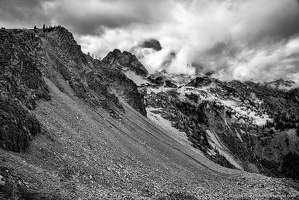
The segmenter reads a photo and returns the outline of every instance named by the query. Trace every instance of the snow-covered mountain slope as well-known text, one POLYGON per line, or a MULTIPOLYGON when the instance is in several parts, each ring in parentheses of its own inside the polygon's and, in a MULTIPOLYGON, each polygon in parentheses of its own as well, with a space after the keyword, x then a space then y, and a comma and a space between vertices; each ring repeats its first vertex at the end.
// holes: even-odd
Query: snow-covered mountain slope
MULTIPOLYGON (((249 171, 283 176, 283 172, 284 165, 290 165, 284 162, 284 158, 292 152, 299 156, 299 137, 293 137, 289 136, 288 132, 294 132, 299 125, 299 105, 297 99, 298 94, 296 89, 288 91, 274 89, 267 84, 263 85, 250 82, 242 83, 237 81, 227 82, 222 82, 216 79, 208 77, 197 77, 191 80, 187 84, 173 85, 167 84, 167 81, 174 83, 171 79, 174 75, 168 75, 164 72, 149 77, 150 84, 144 85, 138 89, 145 94, 146 104, 148 108, 155 108, 148 110, 148 116, 154 115, 158 118, 161 117, 175 128, 188 137, 194 147, 202 151, 207 157, 215 162, 227 167, 242 169, 249 171), (261 153, 261 149, 268 149, 268 157, 261 153), (266 138, 270 143, 266 148, 264 145, 266 138), (292 145, 285 145, 292 138, 292 145), (159 77, 158 81, 152 77, 159 77), (274 154, 276 159, 272 158, 274 154)), ((182 78, 179 74, 175 80, 182 78)))

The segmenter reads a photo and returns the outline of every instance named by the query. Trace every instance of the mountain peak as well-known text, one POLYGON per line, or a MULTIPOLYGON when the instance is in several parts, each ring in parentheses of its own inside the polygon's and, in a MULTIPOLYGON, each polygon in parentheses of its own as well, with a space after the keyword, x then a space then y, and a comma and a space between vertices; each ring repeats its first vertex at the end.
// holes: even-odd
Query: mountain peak
POLYGON ((138 75, 145 77, 148 75, 148 71, 146 69, 139 61, 136 57, 136 56, 126 51, 122 52, 118 49, 116 49, 111 52, 108 53, 106 57, 102 59, 102 62, 116 65, 117 67, 125 71, 130 70, 137 74, 138 75))
POLYGON ((115 49, 111 52, 113 52, 113 54, 118 55, 123 53, 118 49, 115 49))

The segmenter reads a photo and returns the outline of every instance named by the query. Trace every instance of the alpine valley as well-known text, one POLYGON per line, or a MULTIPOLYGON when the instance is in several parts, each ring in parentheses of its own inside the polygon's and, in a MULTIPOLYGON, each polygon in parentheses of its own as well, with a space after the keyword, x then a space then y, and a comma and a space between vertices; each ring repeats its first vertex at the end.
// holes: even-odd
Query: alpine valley
POLYGON ((213 78, 213 73, 192 75, 170 74, 164 70, 150 74, 132 53, 116 49, 100 60, 82 52, 72 34, 64 27, 56 26, 42 29, 0 29, 0 199, 38 200, 87 199, 156 199, 160 200, 179 199, 299 199, 299 91, 294 82, 281 80, 265 83, 232 81, 226 82, 213 78))

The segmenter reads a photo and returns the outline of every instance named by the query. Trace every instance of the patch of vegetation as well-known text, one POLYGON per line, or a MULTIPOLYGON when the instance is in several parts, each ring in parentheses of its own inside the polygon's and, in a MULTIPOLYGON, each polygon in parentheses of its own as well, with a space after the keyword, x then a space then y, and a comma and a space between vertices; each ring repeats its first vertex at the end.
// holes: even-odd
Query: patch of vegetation
POLYGON ((274 127, 277 130, 282 131, 295 128, 298 126, 296 126, 299 122, 299 118, 293 114, 289 115, 288 113, 283 113, 279 112, 274 116, 274 120, 273 122, 267 121, 264 127, 265 128, 270 128, 274 127))
POLYGON ((198 101, 199 97, 195 94, 193 93, 187 94, 186 92, 185 96, 192 101, 196 103, 198 103, 198 101))
POLYGON ((24 152, 29 145, 29 142, 33 139, 31 138, 41 132, 41 126, 39 122, 33 114, 32 114, 26 109, 22 105, 19 101, 15 101, 9 98, 2 98, 0 95, 0 148, 11 151, 18 152, 24 152))
POLYGON ((177 85, 173 83, 169 80, 166 80, 165 83, 165 87, 173 88, 177 88, 177 85))
POLYGON ((288 135, 285 140, 285 142, 287 146, 288 148, 289 146, 289 140, 288 135))
POLYGON ((206 103, 203 103, 198 106, 195 106, 187 102, 176 102, 175 105, 178 109, 181 112, 185 115, 189 117, 190 119, 196 123, 208 124, 208 120, 206 115, 204 112, 204 108, 205 110, 206 103))
MULTIPOLYGON (((61 28, 61 26, 60 25, 56 26, 57 25, 53 26, 50 26, 52 25, 46 26, 44 23, 42 28, 43 32, 51 32, 59 28, 61 28)), ((36 30, 37 29, 35 25, 34 30, 36 30)))
POLYGON ((177 91, 178 90, 173 89, 171 90, 170 90, 167 92, 171 97, 178 98, 179 94, 180 95, 177 91))
POLYGON ((228 117, 228 118, 232 118, 232 114, 233 114, 231 110, 226 110, 225 112, 228 117))
POLYGON ((1 166, 0 167, 0 175, 2 178, 2 183, 0 186, 0 199, 7 200, 17 200, 15 199, 22 200, 60 200, 64 199, 67 200, 67 198, 62 198, 59 193, 56 192, 58 191, 42 191, 44 192, 29 190, 29 189, 20 177, 16 176, 11 169, 1 166))
POLYGON ((267 175, 274 176, 272 175, 277 176, 281 176, 281 174, 279 170, 280 166, 280 164, 272 161, 269 161, 264 159, 260 161, 260 162, 265 169, 267 170, 266 173, 267 175))
POLYGON ((242 138, 244 142, 240 142, 239 138, 229 134, 222 133, 218 133, 219 136, 222 140, 227 146, 229 148, 233 155, 235 155, 239 158, 244 161, 248 161, 252 162, 255 160, 252 158, 252 154, 251 150, 250 145, 252 143, 252 139, 251 137, 247 135, 243 135, 242 138))
POLYGON ((299 180, 299 156, 295 153, 291 152, 287 154, 283 159, 282 169, 282 173, 287 177, 299 180))

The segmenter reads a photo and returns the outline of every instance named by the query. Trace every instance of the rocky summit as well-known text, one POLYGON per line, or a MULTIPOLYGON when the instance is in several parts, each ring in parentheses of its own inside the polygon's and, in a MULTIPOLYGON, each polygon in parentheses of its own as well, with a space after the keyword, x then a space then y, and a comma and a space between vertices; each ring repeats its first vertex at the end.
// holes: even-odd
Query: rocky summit
POLYGON ((40 29, 0 29, 0 199, 13 200, 106 199, 155 199, 159 200, 180 199, 194 200, 199 199, 299 199, 299 193, 299 89, 295 87, 293 82, 281 80, 268 83, 243 82, 237 81, 224 82, 208 76, 201 75, 195 76, 169 74, 165 71, 150 74, 132 53, 116 49, 100 60, 82 52, 72 34, 64 27, 57 26, 40 29))

